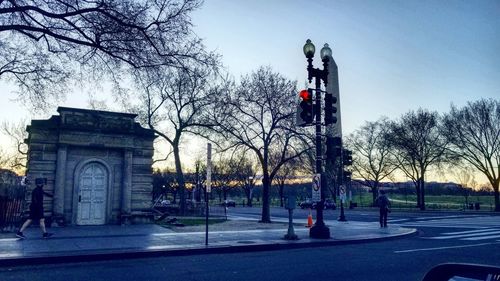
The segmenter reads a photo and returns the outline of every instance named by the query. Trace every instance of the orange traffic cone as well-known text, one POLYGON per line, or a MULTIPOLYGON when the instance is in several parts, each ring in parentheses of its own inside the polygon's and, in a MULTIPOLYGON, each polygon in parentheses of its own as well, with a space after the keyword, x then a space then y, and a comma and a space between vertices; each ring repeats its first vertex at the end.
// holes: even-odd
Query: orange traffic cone
POLYGON ((307 223, 306 227, 310 228, 311 226, 312 228, 313 222, 311 211, 308 216, 307 223))

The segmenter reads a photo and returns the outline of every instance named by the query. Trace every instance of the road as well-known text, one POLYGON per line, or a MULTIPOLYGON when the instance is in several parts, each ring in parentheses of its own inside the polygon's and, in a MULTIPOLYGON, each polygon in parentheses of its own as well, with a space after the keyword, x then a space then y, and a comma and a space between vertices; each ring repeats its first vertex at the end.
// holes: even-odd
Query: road
MULTIPOLYGON (((404 213, 392 212, 390 223, 419 228, 419 236, 386 241, 316 248, 229 254, 219 254, 110 261, 25 267, 0 268, 0 281, 19 280, 90 280, 260 280, 310 280, 318 277, 324 280, 385 280, 420 280, 427 271, 435 265, 446 262, 458 262, 487 264, 500 266, 500 217, 488 214, 462 213, 404 213)), ((348 219, 367 221, 377 220, 377 213, 372 211, 349 211, 346 215, 348 219)), ((258 209, 237 208, 229 210, 229 216, 251 218, 258 214, 258 209)), ((280 209, 272 209, 273 220, 285 219, 286 213, 280 209)), ((305 221, 308 211, 297 210, 297 218, 305 221)), ((326 211, 326 219, 333 219, 338 216, 338 211, 326 211)))

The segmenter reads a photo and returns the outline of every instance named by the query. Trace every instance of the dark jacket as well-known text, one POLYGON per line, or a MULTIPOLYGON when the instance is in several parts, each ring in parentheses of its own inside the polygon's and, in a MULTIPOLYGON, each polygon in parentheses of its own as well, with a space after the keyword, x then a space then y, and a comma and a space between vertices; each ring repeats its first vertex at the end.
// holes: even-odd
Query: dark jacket
POLYGON ((379 209, 386 209, 390 207, 390 205, 391 205, 389 200, 385 194, 381 194, 376 200, 376 204, 381 208, 379 209))
POLYGON ((44 189, 38 185, 32 192, 31 198, 31 202, 30 209, 35 210, 42 210, 43 212, 43 196, 46 195, 50 197, 54 197, 52 195, 42 190, 44 189))

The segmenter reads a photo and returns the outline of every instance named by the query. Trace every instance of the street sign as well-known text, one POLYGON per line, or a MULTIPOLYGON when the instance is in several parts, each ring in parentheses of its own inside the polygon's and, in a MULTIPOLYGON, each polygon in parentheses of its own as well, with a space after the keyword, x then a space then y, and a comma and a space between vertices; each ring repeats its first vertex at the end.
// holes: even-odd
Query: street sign
POLYGON ((313 174, 312 187, 312 201, 315 202, 321 201, 321 174, 315 174, 314 176, 313 174))
POLYGON ((211 192, 211 143, 207 143, 207 169, 206 188, 206 192, 209 193, 211 192))
POLYGON ((341 185, 339 186, 340 190, 340 199, 343 201, 341 202, 345 202, 346 198, 346 190, 345 186, 341 185))

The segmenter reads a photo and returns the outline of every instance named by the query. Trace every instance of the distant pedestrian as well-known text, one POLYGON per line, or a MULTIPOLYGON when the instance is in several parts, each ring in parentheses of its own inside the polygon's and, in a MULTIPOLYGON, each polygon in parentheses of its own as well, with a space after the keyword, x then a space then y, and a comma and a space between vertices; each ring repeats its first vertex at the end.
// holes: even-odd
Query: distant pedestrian
POLYGON ((390 201, 386 195, 384 190, 380 190, 380 194, 376 200, 376 205, 379 206, 379 212, 380 216, 379 217, 380 227, 386 228, 387 227, 387 223, 388 213, 390 212, 390 208, 391 204, 390 201))
POLYGON ((45 195, 49 197, 53 197, 53 195, 48 193, 43 190, 44 179, 40 178, 35 179, 36 188, 32 192, 30 208, 30 213, 29 217, 16 234, 17 237, 22 239, 26 238, 23 232, 32 222, 34 220, 38 220, 43 234, 41 238, 48 238, 54 234, 46 232, 44 215, 43 202, 43 196, 45 195))

